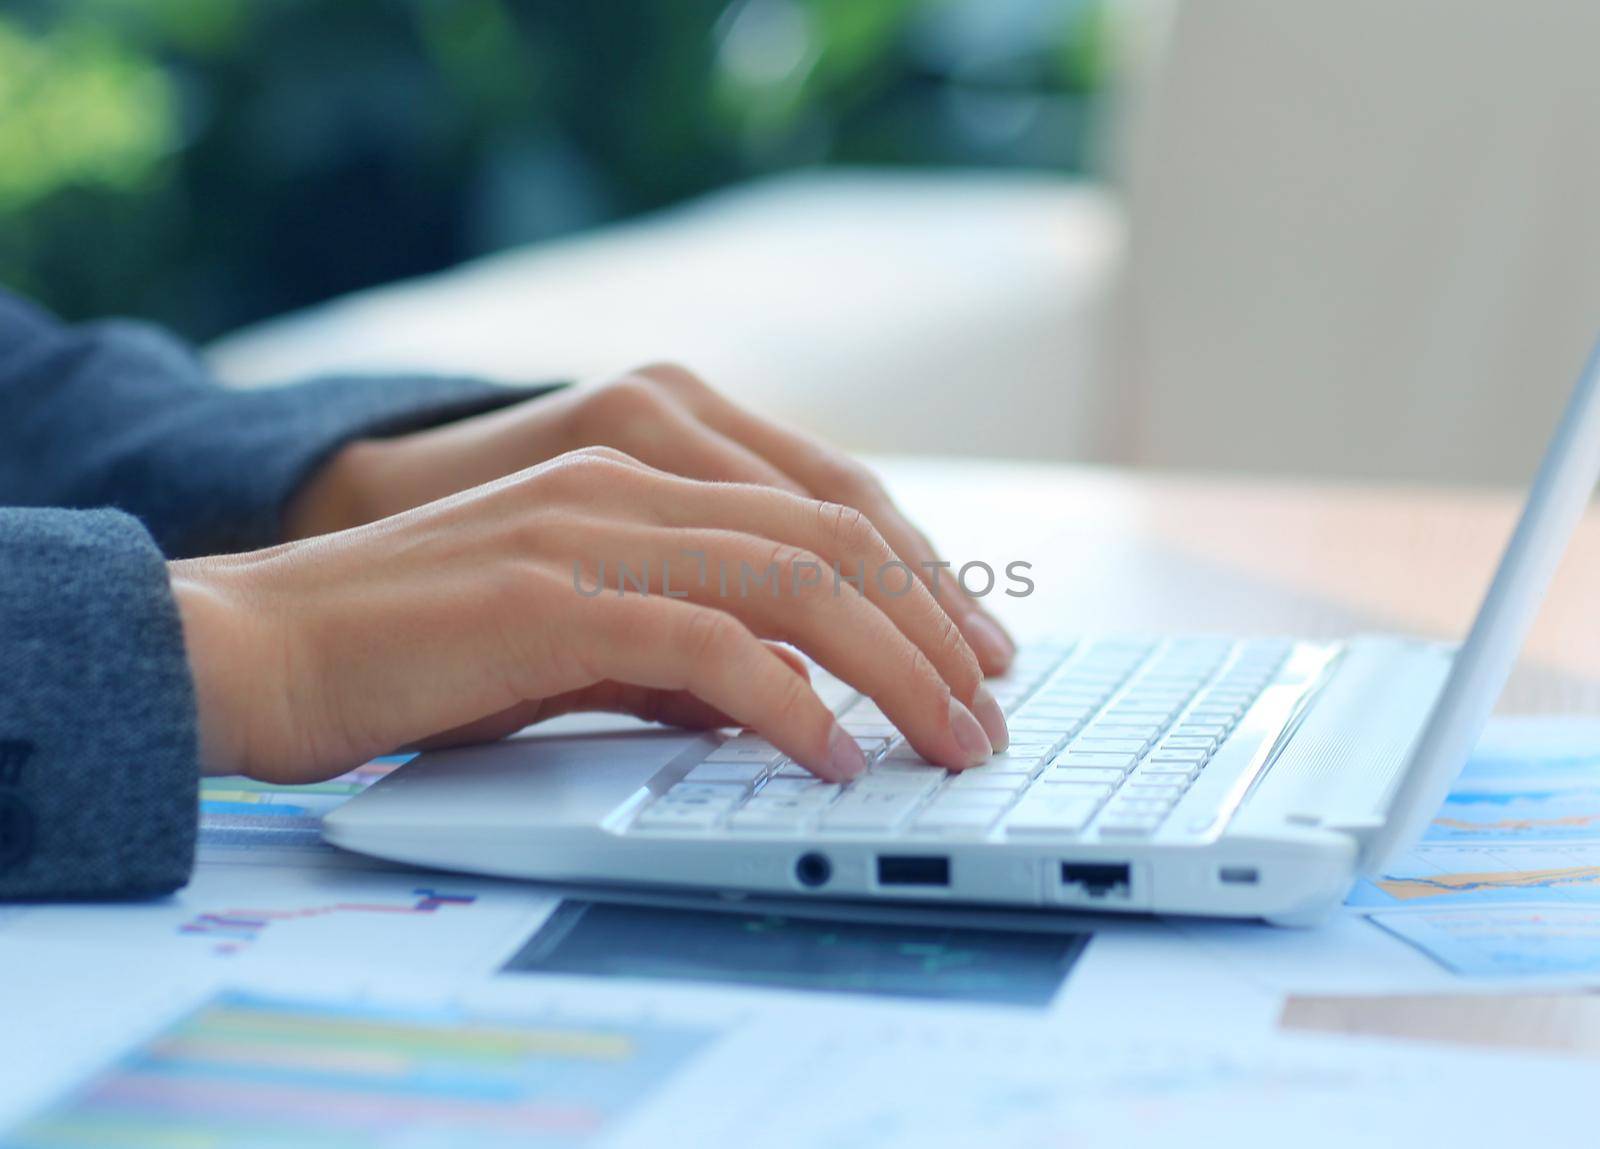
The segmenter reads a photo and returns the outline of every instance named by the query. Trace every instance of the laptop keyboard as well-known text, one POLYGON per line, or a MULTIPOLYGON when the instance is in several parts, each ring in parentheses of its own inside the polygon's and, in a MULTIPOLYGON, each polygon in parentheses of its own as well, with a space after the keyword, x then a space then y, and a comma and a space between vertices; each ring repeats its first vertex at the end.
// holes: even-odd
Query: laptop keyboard
POLYGON ((856 836, 1075 837, 1091 831, 1103 838, 1142 839, 1155 834, 1222 749, 1246 712, 1279 673, 1294 648, 1290 641, 1195 638, 1151 642, 1120 640, 1023 649, 1009 674, 988 684, 1008 717, 1011 745, 981 766, 951 773, 920 758, 872 701, 821 670, 814 670, 815 687, 868 758, 869 769, 846 786, 821 781, 755 734, 743 733, 724 741, 675 783, 638 808, 626 830, 645 834, 700 835, 856 836))

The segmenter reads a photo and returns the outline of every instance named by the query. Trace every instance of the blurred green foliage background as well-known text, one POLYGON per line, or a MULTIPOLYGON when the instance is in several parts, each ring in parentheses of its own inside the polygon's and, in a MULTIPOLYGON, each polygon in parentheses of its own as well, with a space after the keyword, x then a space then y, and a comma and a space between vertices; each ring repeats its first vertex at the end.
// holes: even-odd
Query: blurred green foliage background
POLYGON ((1104 0, 283 0, 10 0, 0 14, 0 280, 74 319, 112 313, 145 315, 200 340, 242 323, 352 290, 645 211, 754 175, 821 163, 1084 166, 1089 104, 1105 80, 1104 0))

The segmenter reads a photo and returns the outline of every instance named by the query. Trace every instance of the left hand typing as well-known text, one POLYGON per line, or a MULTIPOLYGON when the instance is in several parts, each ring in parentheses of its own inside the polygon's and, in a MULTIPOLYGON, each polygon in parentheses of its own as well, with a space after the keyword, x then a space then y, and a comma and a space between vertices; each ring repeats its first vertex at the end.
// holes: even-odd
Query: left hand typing
MULTIPOLYGON (((900 558, 934 587, 929 566, 937 557, 931 545, 894 504, 874 474, 859 462, 809 437, 743 410, 681 366, 660 364, 644 367, 594 388, 576 388, 447 425, 391 439, 362 441, 349 445, 309 482, 288 510, 290 537, 303 538, 372 522, 485 483, 582 447, 609 446, 659 469, 694 479, 755 484, 850 506, 862 512, 900 558)), ((951 578, 937 583, 937 596, 989 675, 1003 672, 1014 655, 1014 645, 996 620, 965 594, 950 592, 951 578)))

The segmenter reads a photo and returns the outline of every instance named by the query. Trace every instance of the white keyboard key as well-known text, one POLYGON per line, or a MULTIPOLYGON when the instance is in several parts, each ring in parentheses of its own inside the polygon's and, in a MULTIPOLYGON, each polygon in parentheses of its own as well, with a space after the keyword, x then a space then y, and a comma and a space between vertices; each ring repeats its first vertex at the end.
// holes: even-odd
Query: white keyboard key
POLYGON ((1068 736, 1069 731, 1059 721, 1052 718, 1035 718, 1015 717, 1007 721, 1007 729, 1013 736, 1028 735, 1027 741, 1045 741, 1052 744, 1068 736))
POLYGON ((1039 739, 1027 734, 1011 737, 1005 753, 1018 757, 1041 757, 1050 753, 1057 746, 1058 739, 1039 739))
POLYGON ((1175 803, 1175 796, 1164 798, 1146 798, 1130 797, 1119 794, 1106 806, 1106 816, 1117 815, 1133 815, 1166 814, 1175 803))
POLYGON ((1082 732, 1082 738, 1118 738, 1135 739, 1147 744, 1161 735, 1162 727, 1152 724, 1139 725, 1102 722, 1096 722, 1082 732))
POLYGON ((1208 753, 1216 748, 1216 740, 1212 738, 1183 737, 1170 736, 1162 742, 1160 749, 1171 750, 1202 750, 1208 753))
POLYGON ((920 812, 913 824, 913 828, 920 831, 951 832, 957 831, 976 833, 987 831, 999 817, 1000 809, 993 807, 960 807, 952 808, 941 806, 920 812))
POLYGON ((771 773, 774 779, 811 779, 816 780, 817 776, 800 764, 793 762, 786 762, 771 773))
POLYGON ((941 767, 921 760, 909 761, 885 757, 871 764, 869 774, 874 775, 903 774, 943 778, 947 772, 941 767))
POLYGON ((976 789, 951 790, 947 787, 934 797, 927 808, 932 809, 981 808, 1000 809, 1010 805, 1014 796, 1009 791, 976 789))
POLYGON ((1027 788, 1033 779, 1030 773, 1005 773, 995 772, 984 766, 960 772, 951 777, 945 792, 986 792, 1017 793, 1027 788))
POLYGON ((846 794, 824 812, 820 827, 823 832, 884 832, 893 830, 911 813, 922 800, 922 794, 914 789, 899 790, 892 789, 846 794))
POLYGON ((758 740, 747 741, 743 738, 735 738, 719 746, 706 756, 705 761, 709 763, 746 763, 767 766, 774 765, 783 758, 782 752, 770 743, 758 740))
POLYGON ((1141 739, 1109 739, 1082 737, 1072 742, 1073 751, 1083 753, 1125 754, 1137 757, 1145 751, 1148 742, 1141 739))
POLYGON ((1198 737, 1219 740, 1226 736, 1229 726, 1221 724, 1190 722, 1184 722, 1174 727, 1171 732, 1173 737, 1198 737))
POLYGON ((748 786, 765 775, 767 768, 765 764, 752 762, 726 761, 708 762, 693 767, 684 778, 683 782, 706 784, 724 784, 748 786))
POLYGON ((960 773, 970 773, 977 770, 1000 774, 1021 774, 1031 776, 1043 768, 1048 756, 1032 749, 1019 753, 1015 753, 1009 750, 992 756, 980 766, 968 768, 960 773))
POLYGON ((1147 782, 1135 779, 1127 783, 1121 792, 1124 796, 1141 798, 1158 797, 1176 799, 1182 796, 1187 790, 1187 783, 1180 777, 1174 777, 1173 781, 1158 783, 1153 781, 1147 782))
POLYGON ((1072 749, 1057 758, 1051 764, 1052 768, 1095 768, 1112 769, 1125 773, 1134 768, 1138 761, 1138 755, 1125 753, 1087 753, 1072 749))
POLYGON ((1078 701, 1063 701, 1044 698, 1031 701, 1023 705, 1017 712, 1016 717, 1020 719, 1050 720, 1065 725, 1084 722, 1097 708, 1097 704, 1078 701))
POLYGON ((918 773, 902 772, 872 773, 860 778, 848 785, 847 794, 854 794, 890 790, 901 793, 912 793, 922 795, 932 792, 944 778, 943 772, 923 771, 918 773))
POLYGON ((782 798, 801 800, 815 804, 830 802, 842 792, 842 786, 812 777, 804 778, 773 778, 762 787, 754 801, 782 798))
POLYGON ((1205 750, 1178 750, 1162 748, 1158 748, 1149 755, 1148 761, 1152 763, 1180 763, 1203 764, 1209 759, 1210 755, 1205 750))
POLYGON ((1074 767, 1057 765, 1052 767, 1041 776, 1041 783, 1062 784, 1099 783, 1115 787, 1123 781, 1124 775, 1122 771, 1115 769, 1074 767))
POLYGON ((766 802, 758 798, 733 812, 727 823, 729 830, 746 832, 798 833, 816 817, 822 807, 804 800, 786 799, 774 799, 766 802))
POLYGON ((850 736, 858 738, 881 738, 893 741, 899 737, 899 732, 893 724, 886 721, 846 720, 839 722, 840 727, 850 736))
POLYGON ((1102 836, 1119 837, 1144 837, 1153 834, 1163 822, 1165 815, 1136 815, 1114 816, 1107 814, 1096 826, 1102 836))
POLYGON ((649 830, 705 830, 713 828, 726 812, 726 807, 719 805, 704 805, 663 802, 658 801, 642 810, 633 823, 635 828, 649 830))
POLYGON ((731 806, 737 803, 743 796, 743 787, 735 785, 712 785, 681 782, 669 788, 661 800, 679 803, 689 802, 696 803, 710 803, 731 806))
POLYGON ((1008 835, 1023 837, 1077 835, 1090 823, 1099 807, 1099 802, 1092 799, 1059 799, 1037 798, 1031 796, 1019 804, 1005 817, 1004 828, 1008 835))
POLYGON ((1082 797, 1102 801, 1111 795, 1115 788, 1113 785, 1083 781, 1056 781, 1047 774, 1034 790, 1030 791, 1030 796, 1034 794, 1050 798, 1061 798, 1082 797))
POLYGON ((1151 760, 1143 764, 1135 775, 1136 780, 1162 780, 1168 777, 1194 778, 1203 765, 1199 763, 1172 762, 1151 760))

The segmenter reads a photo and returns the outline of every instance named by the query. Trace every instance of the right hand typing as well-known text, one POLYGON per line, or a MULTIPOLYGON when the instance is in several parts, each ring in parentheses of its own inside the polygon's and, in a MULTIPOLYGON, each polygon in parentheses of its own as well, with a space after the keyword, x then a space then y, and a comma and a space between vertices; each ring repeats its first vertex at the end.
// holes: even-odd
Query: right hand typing
POLYGON ((1006 744, 1005 721, 962 634, 923 583, 888 565, 897 556, 858 511, 769 487, 693 480, 658 471, 612 450, 591 447, 370 525, 247 554, 174 562, 169 567, 196 685, 203 768, 288 784, 323 780, 396 748, 494 739, 556 714, 607 709, 686 726, 749 726, 822 778, 841 781, 861 772, 864 761, 782 644, 790 644, 875 701, 925 758, 956 770, 975 765, 1006 744), (648 564, 651 594, 616 590, 619 562, 636 574, 648 564), (760 575, 775 563, 779 586, 740 580, 742 568, 760 575), (866 572, 860 587, 833 578, 835 564, 847 575, 866 572), (608 590, 592 593, 603 562, 608 590), (661 594, 664 563, 674 596, 661 594))

